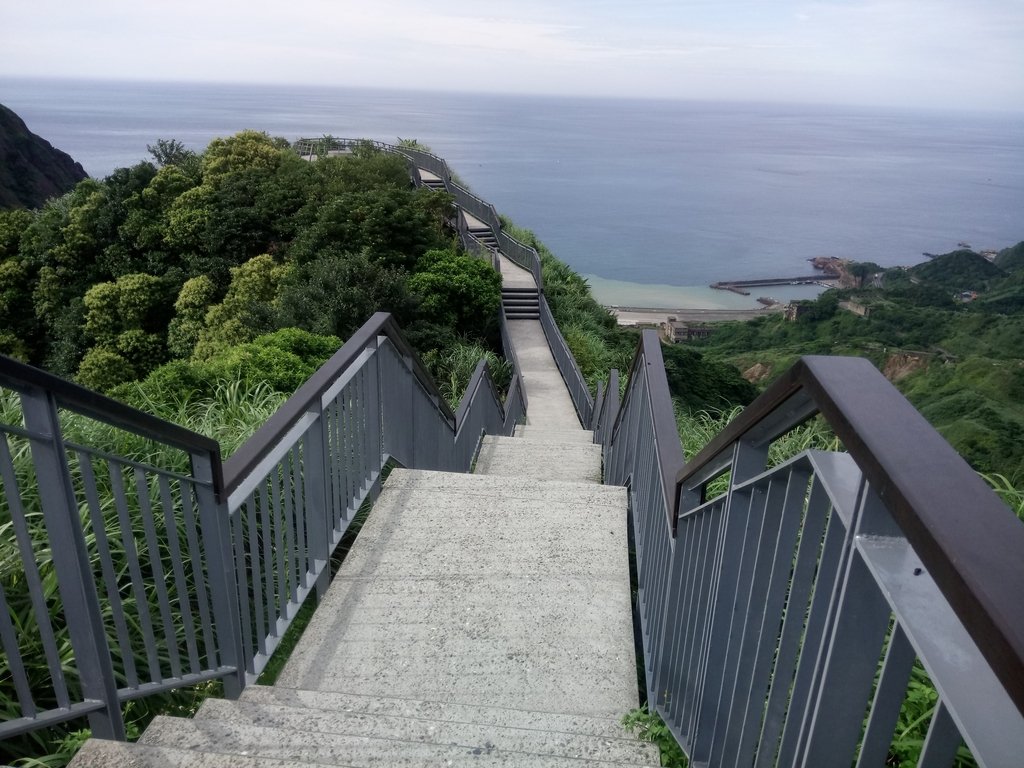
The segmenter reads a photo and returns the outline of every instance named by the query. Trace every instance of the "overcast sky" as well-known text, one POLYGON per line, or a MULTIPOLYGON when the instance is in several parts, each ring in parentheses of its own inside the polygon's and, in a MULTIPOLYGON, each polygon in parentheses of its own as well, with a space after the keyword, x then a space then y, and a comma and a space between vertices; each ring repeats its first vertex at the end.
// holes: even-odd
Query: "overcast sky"
POLYGON ((489 0, 304 0, 286 3, 261 0, 0 0, 0 75, 354 85, 421 89, 745 100, 769 100, 1024 110, 1024 0, 489 0))

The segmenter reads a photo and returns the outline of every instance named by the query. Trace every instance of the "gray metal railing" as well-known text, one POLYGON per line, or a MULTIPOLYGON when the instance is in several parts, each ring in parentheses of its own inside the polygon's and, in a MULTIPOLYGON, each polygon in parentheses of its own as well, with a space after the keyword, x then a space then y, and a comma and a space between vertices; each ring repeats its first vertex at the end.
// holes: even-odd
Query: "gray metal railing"
POLYGON ((629 486, 649 705, 660 713, 695 765, 866 766, 884 764, 916 662, 939 692, 918 765, 949 765, 963 741, 982 766, 1016 766, 1024 752, 1024 527, 986 485, 868 361, 855 358, 804 358, 688 464, 684 465, 657 336, 645 330, 620 409, 607 392, 596 420, 598 442, 606 443, 605 482, 629 486), (768 450, 776 440, 818 413, 831 427, 847 452, 805 451, 772 466, 768 450), (710 482, 726 483, 727 491, 708 499, 710 482))
POLYGON ((95 736, 124 739, 120 702, 217 678, 224 680, 227 695, 236 695, 241 687, 234 584, 230 573, 222 567, 230 551, 227 526, 217 497, 221 481, 219 447, 215 442, 8 358, 0 358, 0 386, 3 408, 0 424, 0 564, 0 637, 7 668, 1 677, 15 691, 19 714, 0 724, 1 738, 86 715, 95 736), (126 446, 122 456, 111 453, 110 444, 126 446))
POLYGON ((451 411, 389 314, 377 313, 222 466, 217 443, 12 360, 0 357, 0 567, 0 642, 7 668, 0 680, 16 700, 20 714, 0 723, 0 739, 86 715, 96 737, 124 738, 121 702, 213 679, 223 679, 227 695, 234 696, 262 670, 308 593, 326 588, 330 556, 362 503, 376 495, 386 463, 425 469, 468 471, 483 434, 510 434, 525 410, 518 370, 503 405, 481 360, 456 413, 451 411))
POLYGON ((518 376, 503 407, 485 366, 478 366, 456 414, 451 411, 389 314, 377 313, 224 465, 225 488, 234 535, 246 671, 250 678, 260 673, 310 589, 322 593, 327 583, 330 556, 363 502, 376 497, 385 465, 390 461, 409 468, 468 471, 483 434, 508 434, 522 413, 518 376))
POLYGON ((593 400, 581 371, 564 338, 556 324, 545 296, 541 293, 539 297, 539 316, 541 325, 556 364, 570 395, 581 424, 586 426, 591 423, 593 408, 593 400))

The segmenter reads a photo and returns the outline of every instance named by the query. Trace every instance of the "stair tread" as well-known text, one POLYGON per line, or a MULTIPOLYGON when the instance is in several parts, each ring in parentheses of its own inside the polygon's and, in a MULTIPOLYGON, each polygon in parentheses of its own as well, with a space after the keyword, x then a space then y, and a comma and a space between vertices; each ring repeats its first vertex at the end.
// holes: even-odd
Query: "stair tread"
POLYGON ((474 473, 511 477, 526 476, 545 479, 594 483, 599 485, 602 481, 602 447, 596 444, 571 441, 558 442, 544 439, 534 440, 528 437, 500 437, 488 436, 483 438, 474 473))
MULTIPOLYGON (((242 754, 220 754, 175 747, 153 746, 95 739, 89 739, 81 748, 67 768, 249 768, 304 768, 309 765, 309 761, 271 758, 242 754)), ((350 768, 359 768, 348 762, 335 762, 328 765, 350 768)))
POLYGON ((577 429, 573 430, 550 429, 542 427, 529 425, 517 425, 515 429, 515 437, 525 439, 557 443, 562 442, 589 444, 594 444, 594 432, 590 430, 577 429))
POLYGON ((485 744, 504 752, 570 757, 590 757, 617 762, 645 763, 651 756, 646 745, 628 736, 607 737, 563 732, 551 729, 525 728, 507 725, 473 723, 454 720, 340 710, 336 711, 247 700, 232 701, 208 699, 192 721, 166 717, 162 737, 158 729, 143 739, 148 743, 175 744, 166 734, 178 727, 175 723, 194 723, 200 726, 223 724, 226 731, 264 727, 302 735, 292 740, 285 735, 282 740, 291 743, 300 742, 314 733, 348 737, 350 743, 355 739, 389 739, 444 747, 458 745, 471 750, 485 744))
POLYGON ((356 694, 345 691, 319 691, 273 686, 252 685, 243 691, 240 701, 270 703, 331 711, 355 711, 367 714, 397 714, 402 716, 455 721, 485 725, 501 725, 522 728, 549 730, 582 735, 615 738, 631 738, 619 719, 521 709, 505 706, 489 706, 413 698, 356 694))
POLYGON ((362 735, 339 733, 307 727, 301 723, 296 727, 228 720, 192 720, 181 718, 157 717, 139 745, 144 749, 178 749, 204 755, 226 757, 249 756, 264 760, 297 761, 301 764, 339 765, 367 768, 382 766, 409 767, 431 765, 464 766, 515 766, 543 768, 576 768, 583 765, 640 767, 658 765, 657 756, 642 742, 632 742, 632 753, 621 750, 603 752, 597 744, 573 754, 556 754, 505 749, 484 737, 478 741, 433 741, 397 733, 386 735, 362 735), (613 756, 620 754, 627 759, 618 760, 613 756))

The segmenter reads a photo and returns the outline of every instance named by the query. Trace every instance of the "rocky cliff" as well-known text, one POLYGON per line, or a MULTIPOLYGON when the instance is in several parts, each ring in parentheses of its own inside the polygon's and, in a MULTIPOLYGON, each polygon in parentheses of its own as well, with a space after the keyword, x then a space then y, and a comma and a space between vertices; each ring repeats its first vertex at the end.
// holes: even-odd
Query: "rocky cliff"
POLYGON ((67 192, 79 181, 87 176, 82 166, 65 153, 55 148, 47 141, 31 132, 21 118, 8 108, 0 104, 0 208, 37 208, 50 198, 67 192))

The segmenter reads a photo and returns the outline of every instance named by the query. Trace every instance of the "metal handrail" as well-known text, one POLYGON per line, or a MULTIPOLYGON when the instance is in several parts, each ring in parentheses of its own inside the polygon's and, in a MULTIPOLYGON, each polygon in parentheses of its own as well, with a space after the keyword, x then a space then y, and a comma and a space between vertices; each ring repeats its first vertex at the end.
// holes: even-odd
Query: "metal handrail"
POLYGON ((123 740, 125 732, 120 705, 125 701, 215 679, 223 680, 227 696, 234 697, 262 671, 309 592, 326 590, 331 556, 362 503, 375 498, 388 462, 413 468, 468 471, 484 434, 511 434, 525 410, 518 369, 503 404, 483 360, 477 367, 456 412, 452 411, 389 313, 377 313, 221 467, 218 443, 12 360, 0 357, 0 385, 20 395, 21 414, 0 424, 0 487, 26 575, 26 594, 0 591, 0 646, 6 654, 22 716, 0 724, 2 738, 88 715, 95 736, 123 740), (169 469, 113 454, 107 448, 69 443, 61 435, 60 407, 184 451, 169 469), (22 661, 21 640, 8 619, 9 600, 29 603, 48 662, 56 706, 38 705, 22 661), (53 622, 45 599, 37 553, 41 547, 56 572, 63 621, 53 622), (78 673, 83 697, 77 701, 63 680, 69 669, 78 673), (67 632, 74 657, 62 661, 57 651, 67 632), (45 520, 45 533, 29 521, 37 507, 45 520), (112 556, 114 539, 124 548, 112 556))
POLYGON ((605 483, 629 486, 637 556, 638 600, 650 701, 693 761, 702 764, 876 764, 886 757, 912 665, 917 657, 938 689, 939 701, 923 752, 950 756, 963 738, 981 765, 1012 765, 1024 749, 1024 614, 1018 597, 1024 592, 1024 527, 978 476, 868 361, 855 358, 804 357, 693 459, 684 464, 658 341, 654 331, 644 331, 631 368, 627 392, 619 407, 609 387, 596 417, 596 441, 605 443, 605 483), (804 452, 774 467, 767 454, 773 441, 820 413, 847 453, 804 452), (727 493, 708 499, 708 483, 726 474, 727 493))
MULTIPOLYGON (((683 494, 700 494, 708 481, 731 465, 731 453, 738 442, 760 448, 819 412, 882 499, 986 658, 1002 679, 1018 707, 1024 712, 1024 570, 1024 527, 982 479, 905 398, 866 360, 861 358, 809 356, 798 361, 675 475, 675 488, 683 494)), ((677 504, 672 529, 679 519, 677 504)))
POLYGON ((0 354, 0 385, 16 391, 22 391, 28 387, 34 387, 50 392, 60 405, 96 420, 144 436, 160 433, 162 442, 185 451, 204 451, 217 455, 219 462, 220 448, 216 441, 175 424, 171 424, 150 414, 126 405, 102 394, 4 355, 0 354))
POLYGON ((569 393, 581 425, 590 425, 593 410, 593 401, 586 381, 568 345, 556 324, 545 296, 542 293, 538 295, 540 323, 555 362, 569 393))
POLYGON ((224 487, 226 496, 236 489, 242 478, 249 474, 302 416, 318 403, 324 393, 348 367, 352 365, 369 344, 381 335, 386 336, 410 362, 412 373, 423 386, 438 398, 437 408, 454 429, 456 416, 439 393, 438 387, 417 354, 405 339, 393 317, 389 313, 377 312, 359 328, 339 350, 319 369, 224 463, 224 487))

